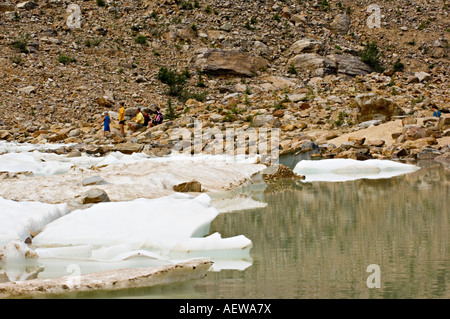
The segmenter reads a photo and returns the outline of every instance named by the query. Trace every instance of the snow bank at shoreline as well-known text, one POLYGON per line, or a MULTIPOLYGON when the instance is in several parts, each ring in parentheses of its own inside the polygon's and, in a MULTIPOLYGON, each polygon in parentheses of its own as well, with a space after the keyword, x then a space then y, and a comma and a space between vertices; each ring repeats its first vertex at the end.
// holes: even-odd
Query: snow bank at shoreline
POLYGON ((191 181, 195 179, 201 183, 203 189, 210 192, 224 191, 240 185, 250 180, 252 176, 265 168, 263 164, 256 164, 257 158, 251 157, 235 157, 215 155, 201 155, 197 156, 177 155, 155 158, 142 153, 135 153, 128 155, 117 152, 111 153, 104 157, 89 156, 85 154, 77 157, 32 151, 20 153, 7 153, 0 156, 0 171, 13 173, 30 172, 34 174, 19 174, 14 178, 4 178, 0 186, 0 197, 21 201, 36 201, 48 203, 66 203, 80 196, 90 188, 82 185, 83 178, 99 176, 106 181, 102 187, 112 201, 126 201, 141 198, 155 198, 174 194, 173 186, 182 183, 191 181))
POLYGON ((10 240, 18 240, 25 241, 26 238, 31 236, 30 231, 38 232, 46 225, 55 220, 70 212, 65 204, 58 204, 56 205, 38 202, 17 202, 0 197, 0 246, 6 245, 10 240))
MULTIPOLYGON (((245 197, 227 198, 227 203, 233 206, 215 208, 211 203, 211 198, 205 193, 195 196, 175 192, 172 186, 195 179, 200 181, 204 190, 215 193, 225 192, 250 180, 252 176, 266 167, 261 164, 255 164, 258 158, 202 155, 198 156, 175 155, 158 158, 151 157, 143 153, 123 154, 117 151, 101 158, 85 154, 75 157, 44 152, 47 146, 0 143, 0 172, 5 172, 0 188, 0 220, 5 219, 0 225, 0 246, 14 240, 24 241, 33 232, 41 232, 34 238, 31 247, 39 256, 39 263, 44 266, 39 271, 39 277, 65 276, 67 266, 74 264, 83 267, 82 272, 93 272, 108 269, 134 267, 151 267, 169 264, 201 257, 215 257, 212 270, 229 269, 245 269, 253 263, 248 253, 252 246, 251 240, 241 235, 224 239, 217 233, 208 235, 210 224, 219 213, 242 209, 243 204, 262 208, 265 204, 245 197), (100 203, 84 209, 69 210, 80 195, 93 187, 105 189, 112 202, 100 203), (98 175, 106 181, 100 185, 83 186, 83 179, 98 175)), ((9 274, 16 278, 20 278, 16 270, 9 269, 9 274)), ((54 150, 64 145, 52 145, 54 150)))

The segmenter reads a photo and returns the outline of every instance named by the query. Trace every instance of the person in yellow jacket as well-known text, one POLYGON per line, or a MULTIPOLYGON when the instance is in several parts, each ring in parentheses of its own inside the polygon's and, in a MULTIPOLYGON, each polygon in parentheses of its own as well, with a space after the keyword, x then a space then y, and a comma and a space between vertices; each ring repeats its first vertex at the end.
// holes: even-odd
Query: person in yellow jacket
POLYGON ((122 101, 118 104, 120 105, 119 116, 118 118, 119 122, 120 133, 121 133, 123 137, 125 134, 124 128, 125 120, 125 109, 124 107, 125 103, 126 102, 122 101))
POLYGON ((138 129, 144 126, 144 117, 140 109, 141 108, 136 108, 136 116, 134 122, 132 122, 128 123, 128 128, 133 132, 137 129, 138 129))

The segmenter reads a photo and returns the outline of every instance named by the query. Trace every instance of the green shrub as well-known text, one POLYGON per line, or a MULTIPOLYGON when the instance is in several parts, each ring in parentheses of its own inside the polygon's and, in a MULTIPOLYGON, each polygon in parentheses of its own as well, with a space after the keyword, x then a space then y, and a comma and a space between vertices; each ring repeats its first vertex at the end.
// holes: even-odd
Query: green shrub
POLYGON ((185 72, 183 73, 178 73, 165 67, 161 67, 158 73, 157 78, 163 83, 168 85, 169 89, 168 94, 172 96, 180 96, 184 90, 184 86, 186 82, 186 77, 185 72))
POLYGON ((330 5, 327 0, 322 0, 320 3, 320 7, 321 11, 328 11, 330 9, 330 5))
POLYGON ((364 49, 358 52, 359 56, 363 62, 364 62, 373 68, 376 72, 381 72, 383 69, 380 64, 379 60, 381 55, 379 51, 375 42, 371 42, 368 40, 364 49))
POLYGON ((15 64, 20 64, 22 62, 22 58, 19 56, 14 56, 10 58, 11 62, 15 64))
POLYGON ((136 43, 144 45, 147 44, 147 37, 142 35, 138 35, 135 39, 136 43))
POLYGON ((58 62, 59 62, 65 65, 71 62, 76 62, 76 59, 72 57, 70 57, 64 54, 59 54, 57 58, 58 62))
POLYGON ((23 34, 20 34, 18 38, 10 44, 17 49, 22 53, 28 54, 29 52, 28 48, 27 50, 27 46, 28 44, 30 39, 30 35, 27 33, 23 34))
POLYGON ((394 64, 393 66, 393 70, 396 72, 400 72, 404 71, 404 65, 400 60, 399 58, 394 64))
POLYGON ((168 105, 167 112, 166 112, 164 117, 167 119, 172 120, 176 118, 177 118, 177 113, 176 115, 175 110, 172 103, 172 101, 169 97, 168 101, 168 105))
POLYGON ((296 75, 298 74, 296 69, 294 65, 292 64, 291 64, 288 71, 290 74, 294 74, 296 75))

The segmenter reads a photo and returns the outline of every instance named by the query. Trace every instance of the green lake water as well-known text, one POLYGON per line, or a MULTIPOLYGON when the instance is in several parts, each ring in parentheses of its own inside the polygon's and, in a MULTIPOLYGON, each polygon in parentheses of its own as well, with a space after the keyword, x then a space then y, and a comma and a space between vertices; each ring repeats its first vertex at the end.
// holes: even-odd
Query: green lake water
POLYGON ((267 207, 230 213, 220 214, 211 224, 211 233, 218 232, 225 238, 243 234, 252 240, 251 265, 243 270, 224 270, 217 272, 209 272, 206 278, 185 283, 142 289, 131 289, 118 292, 85 294, 77 297, 90 298, 201 298, 220 299, 249 298, 304 299, 333 298, 446 299, 450 298, 450 198, 450 171, 439 164, 429 164, 414 172, 388 179, 370 180, 365 179, 346 182, 319 182, 307 183, 287 181, 276 183, 261 190, 243 190, 252 193, 254 198, 267 203, 267 207), (367 285, 370 276, 369 284, 379 282, 380 288, 367 285), (368 269, 369 265, 376 265, 378 271, 368 269))

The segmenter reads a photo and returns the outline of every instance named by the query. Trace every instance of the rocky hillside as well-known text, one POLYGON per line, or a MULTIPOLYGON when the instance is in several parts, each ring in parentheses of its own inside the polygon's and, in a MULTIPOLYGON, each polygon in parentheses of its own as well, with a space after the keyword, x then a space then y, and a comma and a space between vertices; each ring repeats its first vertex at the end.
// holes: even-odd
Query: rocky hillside
POLYGON ((431 116, 431 106, 435 105, 444 112, 450 109, 449 90, 449 3, 445 0, 378 0, 342 1, 330 0, 233 0, 216 2, 205 0, 128 1, 120 0, 88 0, 80 1, 44 0, 24 1, 7 0, 0 4, 0 139, 26 142, 65 141, 81 143, 103 143, 98 121, 103 111, 111 111, 114 119, 118 100, 126 101, 130 117, 136 104, 145 107, 159 104, 170 121, 159 130, 152 129, 144 136, 135 134, 131 137, 118 136, 115 125, 108 143, 153 143, 159 147, 171 145, 167 138, 173 126, 191 127, 195 118, 205 121, 205 125, 223 130, 230 125, 281 128, 286 149, 292 149, 292 142, 303 140, 305 135, 319 144, 347 132, 358 129, 361 123, 370 120, 386 121, 407 116, 418 118, 431 116), (368 98, 381 101, 374 109, 363 111, 359 103, 368 98))

